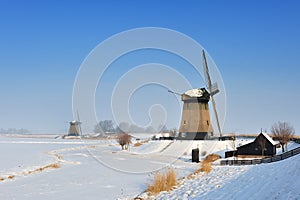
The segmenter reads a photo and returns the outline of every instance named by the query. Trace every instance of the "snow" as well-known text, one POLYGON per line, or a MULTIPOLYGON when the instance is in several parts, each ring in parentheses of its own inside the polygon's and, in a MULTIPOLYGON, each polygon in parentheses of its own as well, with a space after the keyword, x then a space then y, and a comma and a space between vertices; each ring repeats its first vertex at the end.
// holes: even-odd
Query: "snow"
POLYGON ((208 174, 199 174, 196 178, 189 180, 184 180, 178 188, 168 193, 162 193, 155 198, 158 199, 300 199, 300 180, 294 176, 300 173, 300 155, 281 161, 275 163, 252 166, 215 166, 212 172, 208 174))
MULTIPOLYGON (((213 165, 213 169, 209 174, 200 173, 191 179, 185 178, 199 168, 202 164, 191 162, 191 149, 198 148, 202 154, 218 153, 222 154, 226 150, 230 150, 230 141, 148 141, 137 147, 130 146, 130 151, 121 151, 115 140, 69 140, 45 138, 30 138, 0 137, 0 178, 5 178, 0 184, 0 199, 70 199, 75 200, 84 198, 93 199, 132 199, 139 195, 146 198, 155 199, 300 199, 300 180, 295 177, 300 171, 300 154, 285 160, 274 163, 251 166, 219 166, 217 162, 213 165), (164 170, 170 166, 174 168, 179 178, 180 184, 173 190, 169 192, 163 192, 156 196, 149 196, 144 192, 148 185, 153 179, 153 174, 158 170, 164 170), (52 163, 60 163, 60 169, 48 169, 29 174, 25 172, 29 172, 52 163), (12 179, 6 177, 14 175, 12 179)), ((296 148, 300 144, 290 143, 288 149, 296 148)), ((242 143, 247 141, 236 141, 242 143)))
POLYGON ((191 97, 199 97, 203 96, 203 92, 200 88, 198 89, 193 89, 189 90, 184 93, 185 94, 191 97))
MULTIPOLYGON (((295 149, 299 147, 300 147, 300 144, 293 142, 289 142, 287 145, 286 147, 285 145, 286 151, 291 151, 289 150, 295 149)), ((276 149, 276 154, 279 155, 283 153, 282 150, 282 148, 280 147, 276 149)))
POLYGON ((129 134, 135 138, 143 140, 151 139, 154 135, 153 133, 131 133, 129 134))
MULTIPOLYGON (((226 166, 224 167, 216 166, 212 172, 208 174, 202 173, 196 177, 192 179, 185 179, 180 182, 179 186, 174 190, 168 193, 164 192, 154 198, 159 199, 214 199, 219 197, 217 195, 210 198, 202 198, 207 195, 208 195, 212 192, 223 187, 227 184, 229 184, 234 181, 235 177, 236 177, 246 172, 249 166, 230 167, 226 166)), ((224 198, 227 199, 229 198, 224 198)))
POLYGON ((279 142, 276 142, 267 134, 263 132, 262 133, 267 140, 268 140, 273 144, 271 145, 275 145, 279 142))

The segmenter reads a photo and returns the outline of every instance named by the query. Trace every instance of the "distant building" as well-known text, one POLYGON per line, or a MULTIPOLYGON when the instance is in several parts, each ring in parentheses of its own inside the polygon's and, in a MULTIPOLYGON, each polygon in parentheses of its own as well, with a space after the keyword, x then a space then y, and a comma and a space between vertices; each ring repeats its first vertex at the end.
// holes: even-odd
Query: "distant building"
POLYGON ((234 155, 237 156, 245 155, 264 156, 272 156, 276 155, 276 147, 277 143, 268 135, 265 133, 260 133, 255 139, 254 141, 245 145, 239 147, 238 146, 236 151, 233 151, 225 152, 225 157, 230 157, 234 155))
POLYGON ((68 133, 67 137, 68 136, 79 136, 80 134, 80 126, 81 122, 74 120, 76 121, 73 121, 69 122, 70 125, 68 133))

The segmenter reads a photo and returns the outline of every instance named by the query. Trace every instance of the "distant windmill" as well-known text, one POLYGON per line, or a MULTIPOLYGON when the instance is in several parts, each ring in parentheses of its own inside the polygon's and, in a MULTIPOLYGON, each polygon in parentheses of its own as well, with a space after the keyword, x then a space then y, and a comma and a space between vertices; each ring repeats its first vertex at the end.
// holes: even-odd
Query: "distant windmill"
POLYGON ((77 112, 77 119, 79 120, 74 120, 70 122, 69 121, 70 126, 69 129, 67 137, 68 136, 82 136, 81 124, 78 111, 77 112))
POLYGON ((205 54, 204 49, 202 52, 204 69, 206 82, 208 91, 204 88, 200 88, 189 90, 182 94, 179 94, 169 90, 169 92, 173 93, 177 95, 181 95, 182 101, 184 102, 181 121, 178 139, 193 140, 202 140, 207 139, 213 136, 213 130, 210 118, 209 107, 208 103, 210 99, 211 99, 214 112, 218 129, 220 136, 222 136, 217 111, 216 104, 214 99, 214 95, 216 95, 219 91, 217 84, 212 84, 209 72, 205 54))

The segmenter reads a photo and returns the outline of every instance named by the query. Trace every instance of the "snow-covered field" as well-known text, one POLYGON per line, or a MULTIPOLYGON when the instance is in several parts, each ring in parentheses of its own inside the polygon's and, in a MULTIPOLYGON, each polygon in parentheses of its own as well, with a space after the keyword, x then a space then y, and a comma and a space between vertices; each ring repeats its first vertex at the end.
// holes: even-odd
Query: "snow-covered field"
MULTIPOLYGON (((0 199, 99 199, 132 199, 137 196, 153 199, 300 199, 300 181, 297 177, 300 173, 300 155, 275 163, 252 166, 222 166, 214 165, 212 171, 208 174, 198 174, 192 179, 185 178, 201 166, 196 163, 191 163, 191 149, 198 147, 203 155, 217 152, 223 154, 224 150, 229 150, 230 145, 229 141, 199 141, 195 142, 181 141, 151 141, 138 147, 131 146, 129 151, 121 151, 115 140, 69 140, 45 138, 24 138, 0 136, 0 199), (144 192, 148 183, 152 182, 153 174, 158 170, 163 169, 170 166, 175 169, 180 183, 173 191, 163 192, 156 196, 149 196, 144 192), (54 163, 59 164, 59 168, 47 168, 43 170, 36 170, 54 163)), ((299 144, 290 144, 288 148, 296 148, 299 144)))
POLYGON ((190 180, 186 179, 181 181, 181 185, 174 190, 168 193, 164 192, 155 198, 158 199, 233 199, 300 199, 300 181, 299 177, 300 171, 300 155, 278 162, 269 164, 264 164, 253 166, 215 166, 212 172, 208 174, 200 174, 195 178, 190 180))

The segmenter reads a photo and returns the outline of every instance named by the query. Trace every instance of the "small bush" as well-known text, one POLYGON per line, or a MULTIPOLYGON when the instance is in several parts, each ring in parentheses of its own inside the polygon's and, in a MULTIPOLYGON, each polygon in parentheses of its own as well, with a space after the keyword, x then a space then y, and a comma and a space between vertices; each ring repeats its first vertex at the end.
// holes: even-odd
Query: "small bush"
POLYGON ((117 142, 121 145, 122 149, 122 150, 127 149, 128 149, 129 145, 131 142, 131 138, 132 138, 129 134, 125 133, 120 133, 122 134, 119 134, 117 138, 117 142))
POLYGON ((162 191, 168 191, 172 189, 177 183, 176 178, 176 174, 173 168, 172 168, 166 172, 162 174, 160 173, 156 173, 154 176, 154 183, 149 185, 147 191, 151 193, 156 194, 162 191))
POLYGON ((201 154, 202 157, 206 155, 208 153, 206 151, 202 151, 201 154))

